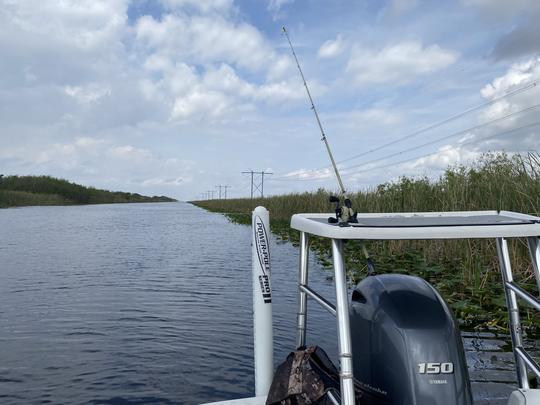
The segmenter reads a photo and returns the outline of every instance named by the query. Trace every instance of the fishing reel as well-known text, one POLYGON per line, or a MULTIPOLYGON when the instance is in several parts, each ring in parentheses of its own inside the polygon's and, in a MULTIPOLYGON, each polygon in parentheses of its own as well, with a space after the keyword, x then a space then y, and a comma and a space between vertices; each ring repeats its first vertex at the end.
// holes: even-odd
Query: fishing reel
POLYGON ((333 224, 337 223, 339 226, 344 227, 349 226, 349 223, 358 223, 357 216, 357 212, 353 210, 352 206, 352 202, 346 197, 342 206, 341 201, 339 197, 334 196, 330 196, 329 201, 336 204, 335 212, 336 216, 328 218, 328 222, 333 224))
MULTIPOLYGON (((357 212, 353 210, 352 206, 352 202, 347 198, 344 199, 343 205, 340 205, 341 201, 339 197, 334 196, 330 196, 329 201, 336 204, 335 213, 335 217, 328 217, 328 223, 337 224, 341 227, 348 227, 350 223, 358 223, 357 212)), ((366 260, 367 270, 367 275, 375 275, 376 273, 375 263, 371 258, 364 244, 362 242, 360 245, 366 260)))

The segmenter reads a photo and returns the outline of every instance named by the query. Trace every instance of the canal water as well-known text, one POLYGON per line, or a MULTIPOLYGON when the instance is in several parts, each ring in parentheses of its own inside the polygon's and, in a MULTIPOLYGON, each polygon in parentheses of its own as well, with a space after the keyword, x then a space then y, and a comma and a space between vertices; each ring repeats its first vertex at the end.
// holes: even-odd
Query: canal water
MULTIPOLYGON (((250 227, 231 223, 221 215, 209 213, 187 203, 162 203, 20 208, 0 210, 0 404, 194 404, 253 395, 253 365, 250 227)), ((476 404, 503 404, 516 383, 508 337, 490 334, 463 333, 476 404)), ((282 360, 294 346, 294 332, 298 251, 292 244, 271 240, 276 362, 282 360)), ((322 346, 332 357, 336 356, 335 319, 315 305, 310 305, 308 341, 322 346)), ((310 284, 325 296, 333 297, 333 283, 328 273, 311 257, 310 284)), ((527 342, 536 355, 539 351, 537 342, 527 342)))

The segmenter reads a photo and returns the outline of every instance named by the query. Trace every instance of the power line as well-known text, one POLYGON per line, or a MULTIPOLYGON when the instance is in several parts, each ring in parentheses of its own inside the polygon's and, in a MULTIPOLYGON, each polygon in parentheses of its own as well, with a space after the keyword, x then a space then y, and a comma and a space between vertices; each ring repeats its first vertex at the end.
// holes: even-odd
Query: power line
MULTIPOLYGON (((362 157, 366 155, 380 150, 421 134, 430 130, 434 129, 482 108, 493 104, 504 99, 521 93, 527 91, 536 87, 538 83, 537 81, 533 81, 519 88, 506 93, 501 96, 473 107, 468 108, 468 109, 444 119, 436 122, 399 138, 386 143, 366 151, 341 160, 336 163, 339 164, 362 157)), ((322 166, 313 170, 318 170, 330 168, 332 166, 322 166)))
POLYGON ((406 105, 411 104, 411 102, 419 97, 422 93, 432 89, 435 84, 447 83, 450 78, 451 81, 451 76, 454 76, 458 74, 462 74, 474 68, 474 64, 459 63, 449 70, 446 71, 444 75, 438 74, 431 75, 429 79, 420 82, 419 90, 415 91, 413 95, 407 97, 400 105, 406 105))
MULTIPOLYGON (((466 129, 432 140, 422 144, 418 145, 384 156, 380 158, 376 158, 360 164, 342 168, 342 170, 347 170, 363 166, 399 155, 426 146, 428 146, 453 137, 464 134, 471 131, 477 130, 495 123, 500 122, 512 117, 537 108, 540 107, 540 103, 506 115, 466 129)), ((310 178, 302 178, 294 179, 289 176, 280 176, 271 180, 310 180, 310 178)), ((312 171, 328 170, 330 168, 326 167, 325 168, 313 169, 312 171)))
POLYGON ((443 137, 437 138, 431 141, 418 145, 378 158, 370 160, 361 164, 340 168, 343 170, 347 170, 367 165, 376 162, 400 155, 426 146, 432 145, 444 140, 473 131, 480 129, 501 121, 505 120, 514 116, 534 109, 540 107, 540 103, 532 106, 493 120, 480 124, 476 126, 447 135, 443 137))
POLYGON ((464 111, 437 122, 415 131, 400 138, 396 139, 357 155, 338 161, 338 163, 343 163, 366 155, 403 141, 443 125, 454 120, 462 117, 470 113, 478 110, 484 107, 491 105, 508 97, 524 92, 537 86, 537 82, 535 81, 522 87, 507 93, 499 97, 470 108, 464 111))
MULTIPOLYGON (((540 125, 540 121, 536 121, 536 122, 509 130, 483 137, 459 144, 460 147, 465 146, 476 143, 480 140, 484 140, 498 136, 505 135, 521 130, 531 128, 540 125)), ((353 172, 347 174, 358 174, 372 171, 393 166, 396 165, 406 163, 410 161, 427 157, 434 155, 438 155, 439 151, 417 156, 396 162, 378 166, 371 168, 353 172)))
MULTIPOLYGON (((409 162, 414 160, 436 155, 441 151, 437 151, 426 154, 421 155, 395 162, 392 162, 374 167, 356 171, 350 172, 345 172, 345 174, 352 175, 369 172, 409 162)), ((536 121, 536 122, 509 130, 474 139, 470 141, 464 142, 458 145, 460 147, 465 146, 476 143, 476 142, 492 138, 503 135, 506 135, 517 131, 534 127, 540 125, 540 121, 536 121)), ((298 178, 294 179, 290 178, 289 179, 275 178, 271 179, 274 181, 319 181, 328 179, 330 177, 325 177, 323 178, 298 178)))

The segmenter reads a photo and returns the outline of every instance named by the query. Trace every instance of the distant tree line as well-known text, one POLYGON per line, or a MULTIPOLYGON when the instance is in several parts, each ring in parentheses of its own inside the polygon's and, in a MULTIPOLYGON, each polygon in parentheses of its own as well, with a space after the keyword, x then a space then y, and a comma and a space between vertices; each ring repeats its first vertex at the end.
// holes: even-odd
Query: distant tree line
POLYGON ((175 200, 165 196, 156 196, 150 197, 141 195, 137 193, 119 192, 113 192, 91 187, 87 187, 64 180, 48 176, 6 176, 0 175, 0 207, 18 206, 27 205, 60 205, 83 204, 120 203, 151 202, 170 202, 175 200))

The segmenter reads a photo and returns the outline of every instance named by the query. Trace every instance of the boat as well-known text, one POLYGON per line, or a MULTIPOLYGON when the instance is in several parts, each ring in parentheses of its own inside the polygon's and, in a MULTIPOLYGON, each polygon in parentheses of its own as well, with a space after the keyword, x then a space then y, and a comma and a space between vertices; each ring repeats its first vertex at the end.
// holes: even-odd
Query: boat
POLYGON ((217 403, 221 405, 297 404, 370 405, 473 405, 470 381, 458 324, 444 300, 432 285, 420 278, 404 274, 376 274, 372 261, 364 247, 369 274, 348 294, 343 245, 351 240, 392 240, 489 239, 495 240, 508 313, 509 326, 516 369, 517 389, 510 394, 507 405, 540 405, 540 389, 531 388, 528 377, 529 371, 540 379, 540 364, 525 350, 519 312, 518 299, 540 311, 540 300, 514 282, 507 239, 526 237, 537 285, 540 292, 540 217, 506 211, 479 211, 400 213, 358 213, 353 210, 299 62, 285 27, 283 31, 289 44, 313 111, 340 190, 340 197, 330 197, 329 202, 336 204, 335 214, 301 213, 291 216, 291 228, 300 231, 296 346, 274 375, 270 254, 268 248, 269 212, 263 207, 257 207, 252 213, 252 274, 253 280, 255 397, 217 403), (336 316, 339 363, 336 367, 315 348, 306 348, 308 297, 336 316), (310 288, 308 274, 309 239, 312 235, 331 240, 335 293, 335 304, 310 288))
MULTIPOLYGON (((444 300, 428 282, 420 278, 402 274, 367 275, 349 294, 347 283, 343 245, 351 240, 495 239, 502 284, 504 288, 516 371, 517 388, 509 396, 507 405, 540 405, 540 389, 530 387, 528 373, 540 378, 540 365, 524 348, 518 300, 540 311, 540 300, 514 282, 507 240, 514 238, 526 238, 537 285, 540 291, 540 217, 506 211, 469 211, 463 212, 386 213, 356 214, 353 222, 338 222, 329 214, 312 213, 296 214, 291 217, 291 227, 300 232, 296 347, 290 350, 304 350, 308 331, 308 297, 336 316, 339 356, 339 388, 326 390, 319 402, 346 405, 362 404, 439 405, 472 405, 473 401, 461 338, 456 321, 444 300), (309 240, 311 236, 331 239, 335 294, 335 304, 310 288, 308 266, 309 240)), ((222 405, 264 405, 273 386, 273 359, 270 258, 268 250, 268 210, 258 206, 253 212, 252 226, 255 375, 255 397, 215 403, 222 405)))

